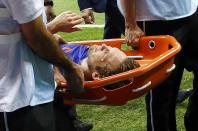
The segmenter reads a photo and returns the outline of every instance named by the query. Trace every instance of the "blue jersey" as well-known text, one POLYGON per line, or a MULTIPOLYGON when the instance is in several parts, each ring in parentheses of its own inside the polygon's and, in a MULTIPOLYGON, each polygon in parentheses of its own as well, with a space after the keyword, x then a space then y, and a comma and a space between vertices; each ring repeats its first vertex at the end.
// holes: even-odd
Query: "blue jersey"
POLYGON ((60 46, 66 55, 72 59, 75 63, 80 64, 82 60, 86 58, 88 55, 89 46, 87 45, 78 44, 74 44, 70 43, 71 44, 61 44, 60 46))

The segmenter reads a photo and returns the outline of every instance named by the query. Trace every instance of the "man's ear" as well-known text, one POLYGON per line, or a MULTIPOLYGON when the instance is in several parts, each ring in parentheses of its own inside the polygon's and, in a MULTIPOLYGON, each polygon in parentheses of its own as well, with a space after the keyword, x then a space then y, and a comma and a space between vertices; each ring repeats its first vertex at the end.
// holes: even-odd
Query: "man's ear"
POLYGON ((93 80, 97 80, 100 79, 100 74, 97 72, 93 72, 92 75, 93 80))

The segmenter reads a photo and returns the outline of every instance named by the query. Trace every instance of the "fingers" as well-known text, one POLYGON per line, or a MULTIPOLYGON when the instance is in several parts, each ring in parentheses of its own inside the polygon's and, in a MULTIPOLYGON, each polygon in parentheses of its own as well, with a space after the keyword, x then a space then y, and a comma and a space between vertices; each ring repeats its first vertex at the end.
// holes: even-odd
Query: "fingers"
POLYGON ((76 27, 72 27, 74 28, 65 28, 61 30, 61 32, 72 33, 72 32, 81 31, 81 29, 76 27))
POLYGON ((56 82, 57 83, 62 82, 66 82, 65 78, 64 77, 59 70, 58 67, 54 67, 54 78, 56 82))
POLYGON ((82 31, 82 29, 75 27, 76 28, 71 28, 71 32, 80 31, 82 31))
POLYGON ((136 26, 132 28, 126 28, 125 33, 126 40, 127 44, 131 46, 135 49, 138 49, 139 47, 139 43, 140 37, 144 35, 144 32, 137 26, 136 26))
POLYGON ((95 18, 93 13, 91 13, 91 20, 93 24, 95 22, 95 18))
POLYGON ((58 43, 61 44, 66 44, 67 43, 61 36, 57 34, 53 34, 53 35, 58 43))
POLYGON ((53 20, 56 16, 55 14, 51 13, 47 15, 47 21, 49 22, 53 20))
POLYGON ((85 24, 93 24, 94 22, 90 19, 92 18, 86 18, 85 20, 84 18, 85 24))
POLYGON ((73 69, 69 71, 71 73, 67 74, 66 71, 64 75, 67 81, 68 85, 68 89, 71 93, 75 93, 79 94, 84 92, 85 90, 83 87, 84 78, 84 74, 82 69, 79 65, 75 64, 73 64, 73 69))
POLYGON ((80 24, 85 21, 83 20, 85 19, 76 19, 78 20, 73 20, 71 21, 71 25, 72 27, 76 25, 80 24))
POLYGON ((131 46, 135 49, 138 49, 139 47, 139 42, 140 36, 136 34, 133 34, 129 33, 126 37, 127 44, 131 46))
POLYGON ((66 44, 67 42, 62 38, 59 39, 59 44, 66 44))
POLYGON ((69 14, 64 14, 68 17, 73 17, 78 16, 79 18, 83 18, 81 16, 75 13, 71 13, 69 14))
POLYGON ((82 17, 78 16, 72 16, 74 17, 70 17, 71 21, 72 24, 75 25, 79 24, 85 21, 84 20, 82 17))
POLYGON ((72 18, 72 20, 84 19, 82 17, 76 14, 72 14, 69 16, 68 17, 72 18))
POLYGON ((85 24, 93 24, 95 22, 94 17, 95 16, 89 16, 85 18, 84 17, 85 24))
POLYGON ((95 22, 94 15, 93 11, 90 9, 86 9, 88 10, 84 10, 82 13, 82 17, 84 18, 85 24, 93 24, 95 22))
POLYGON ((45 6, 45 10, 48 22, 52 21, 56 16, 52 7, 51 6, 47 6, 46 8, 45 6))
POLYGON ((65 11, 67 12, 62 12, 66 14, 71 14, 75 12, 69 11, 65 11))
POLYGON ((81 16, 80 16, 75 13, 70 13, 69 11, 69 14, 65 14, 65 20, 66 18, 65 22, 68 22, 66 21, 70 22, 71 26, 77 25, 85 21, 84 20, 81 16))

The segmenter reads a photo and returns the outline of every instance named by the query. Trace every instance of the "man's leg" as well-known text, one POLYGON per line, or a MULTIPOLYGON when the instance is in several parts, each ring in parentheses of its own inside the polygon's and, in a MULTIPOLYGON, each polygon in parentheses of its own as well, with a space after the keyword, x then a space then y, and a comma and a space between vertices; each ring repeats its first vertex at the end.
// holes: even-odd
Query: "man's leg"
POLYGON ((105 22, 104 35, 103 37, 104 39, 119 38, 121 37, 121 34, 124 34, 125 26, 124 18, 120 12, 117 6, 117 1, 115 0, 108 0, 107 5, 107 7, 105 13, 105 22))
POLYGON ((78 131, 75 128, 71 119, 68 112, 68 109, 66 109, 63 103, 63 101, 62 97, 58 96, 56 91, 55 95, 54 102, 53 101, 55 115, 56 125, 56 129, 59 131, 67 131, 65 130, 72 131, 78 131))
POLYGON ((65 107, 60 108, 56 107, 55 106, 56 113, 55 113, 58 118, 57 124, 56 124, 60 130, 58 131, 65 131, 66 129, 70 131, 88 131, 92 129, 93 128, 93 124, 89 123, 84 123, 86 122, 81 121, 77 115, 76 109, 75 105, 61 105, 65 107), (67 121, 71 124, 70 125, 66 125, 66 121, 67 121))
POLYGON ((0 131, 6 131, 5 128, 4 113, 2 112, 0 112, 0 131))
MULTIPOLYGON (((146 97, 147 121, 147 130, 150 131, 176 131, 176 127, 175 110, 175 105, 174 98, 176 99, 177 90, 176 86, 173 86, 174 83, 172 82, 176 79, 172 79, 175 75, 172 75, 165 81, 160 85, 151 91, 149 93, 146 97)), ((179 75, 181 75, 180 77, 183 75, 181 74, 179 75)), ((175 74, 177 75, 179 74, 175 74)), ((178 79, 177 80, 178 82, 178 79)))
POLYGON ((198 38, 197 40, 198 34, 198 11, 197 14, 193 17, 192 22, 193 22, 191 26, 190 35, 186 52, 185 58, 186 62, 185 61, 187 70, 192 71, 193 71, 194 76, 193 85, 193 92, 190 97, 189 100, 189 102, 185 116, 184 122, 185 124, 186 131, 197 131, 198 129, 198 124, 197 120, 198 116, 198 61, 197 57, 198 53, 198 38))
POLYGON ((30 107, 30 106, 19 109, 16 111, 8 113, 6 113, 8 127, 9 131, 56 131, 55 128, 55 120, 53 106, 52 102, 50 102, 50 103, 38 105, 33 107, 30 107))
POLYGON ((92 129, 93 127, 94 126, 90 123, 85 123, 79 120, 79 118, 78 118, 75 105, 65 105, 62 97, 57 94, 57 91, 55 94, 54 102, 54 106, 56 121, 56 126, 58 130, 59 131, 66 131, 64 130, 73 131, 88 131, 92 129))
MULTIPOLYGON (((184 59, 183 61, 184 54, 183 49, 175 58, 176 69, 171 73, 170 77, 166 80, 160 85, 151 91, 148 96, 146 96, 147 118, 147 127, 148 131, 176 131, 176 118, 175 113, 176 103, 176 99, 180 84, 183 72, 184 66, 184 59)), ((188 36, 188 32, 189 30, 187 27, 188 23, 188 19, 180 19, 182 20, 168 21, 159 21, 149 22, 145 24, 146 26, 145 31, 146 29, 146 35, 167 35, 165 34, 173 35, 182 45, 186 44, 186 40, 188 36)))
POLYGON ((195 76, 194 74, 193 88, 193 92, 189 98, 189 101, 187 109, 185 115, 184 120, 186 131, 194 131, 198 130, 198 124, 197 120, 198 116, 198 74, 196 74, 195 76))

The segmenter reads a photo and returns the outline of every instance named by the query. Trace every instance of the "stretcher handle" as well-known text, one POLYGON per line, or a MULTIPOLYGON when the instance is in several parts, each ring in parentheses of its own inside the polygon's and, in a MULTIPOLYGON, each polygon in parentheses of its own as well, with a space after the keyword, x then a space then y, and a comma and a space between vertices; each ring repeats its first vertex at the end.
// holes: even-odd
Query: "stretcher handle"
POLYGON ((127 56, 127 58, 138 59, 143 59, 145 57, 141 56, 127 56))
POLYGON ((172 72, 176 67, 176 65, 174 64, 170 67, 172 68, 167 69, 166 72, 168 74, 172 72))
POLYGON ((138 88, 134 89, 132 89, 132 92, 135 93, 139 92, 145 89, 151 85, 151 81, 149 81, 149 82, 142 86, 138 88))

